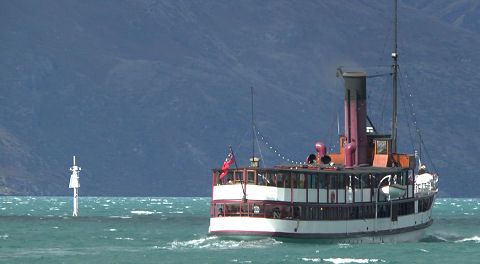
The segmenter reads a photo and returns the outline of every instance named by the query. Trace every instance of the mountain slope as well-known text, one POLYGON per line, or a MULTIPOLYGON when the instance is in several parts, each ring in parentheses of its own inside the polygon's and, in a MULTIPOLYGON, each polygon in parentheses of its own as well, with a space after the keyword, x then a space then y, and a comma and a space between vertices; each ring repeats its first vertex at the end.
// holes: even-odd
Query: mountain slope
MULTIPOLYGON (((312 2, 266 1, 219 2, 215 1, 51 1, 33 2, 5 1, 0 9, 0 105, 1 142, 17 142, 0 146, 0 177, 3 181, 2 194, 68 194, 68 170, 72 155, 76 154, 83 169, 81 178, 82 192, 87 195, 126 195, 175 196, 209 195, 212 167, 220 167, 229 145, 233 145, 240 165, 246 165, 250 152, 250 86, 255 87, 255 121, 258 128, 286 156, 302 162, 314 149, 315 140, 329 142, 336 129, 331 127, 332 116, 343 116, 341 80, 335 89, 335 70, 341 64, 357 70, 362 66, 389 65, 392 42, 392 3, 353 1, 312 2)), ((403 88, 409 89, 419 126, 440 175, 443 195, 458 196, 476 196, 473 183, 477 183, 475 165, 479 152, 478 125, 473 123, 478 117, 479 79, 474 71, 478 68, 480 37, 471 28, 434 15, 432 4, 416 5, 408 1, 399 6, 399 49, 403 88)), ((374 122, 388 132, 390 117, 388 106, 391 95, 388 80, 369 80, 369 110, 374 122)), ((412 152, 408 129, 403 116, 400 125, 400 151, 412 152)), ((266 149, 261 149, 266 166, 282 162, 266 149)), ((365 67, 369 71, 388 71, 388 67, 365 67)), ((458 7, 468 15, 471 5, 458 7)))

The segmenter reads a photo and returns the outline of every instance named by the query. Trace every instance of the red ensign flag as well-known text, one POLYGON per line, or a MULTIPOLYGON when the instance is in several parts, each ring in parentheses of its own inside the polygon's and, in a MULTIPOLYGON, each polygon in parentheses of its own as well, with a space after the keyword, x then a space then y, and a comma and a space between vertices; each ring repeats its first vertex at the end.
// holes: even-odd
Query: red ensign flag
POLYGON ((232 153, 229 153, 222 167, 222 172, 220 176, 220 180, 221 179, 228 173, 229 166, 235 162, 234 159, 234 157, 232 153))

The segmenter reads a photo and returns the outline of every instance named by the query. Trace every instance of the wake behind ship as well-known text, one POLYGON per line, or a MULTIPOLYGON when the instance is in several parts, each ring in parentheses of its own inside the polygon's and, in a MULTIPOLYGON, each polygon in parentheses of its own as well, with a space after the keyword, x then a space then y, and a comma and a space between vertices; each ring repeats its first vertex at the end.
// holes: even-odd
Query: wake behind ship
POLYGON ((417 170, 415 154, 396 153, 396 100, 397 56, 395 43, 393 70, 394 92, 392 134, 378 134, 373 126, 367 127, 367 92, 366 82, 367 74, 363 72, 349 72, 341 73, 345 83, 345 133, 339 137, 340 149, 339 153, 327 153, 325 145, 318 141, 315 146, 316 153, 309 155, 304 165, 279 165, 272 168, 258 168, 258 159, 252 157, 250 167, 231 169, 229 165, 234 163, 233 152, 229 155, 222 169, 213 169, 211 211, 209 233, 215 235, 254 235, 311 238, 368 238, 375 241, 411 239, 433 223, 432 208, 438 190, 437 186, 438 176, 425 170, 423 165, 417 170))

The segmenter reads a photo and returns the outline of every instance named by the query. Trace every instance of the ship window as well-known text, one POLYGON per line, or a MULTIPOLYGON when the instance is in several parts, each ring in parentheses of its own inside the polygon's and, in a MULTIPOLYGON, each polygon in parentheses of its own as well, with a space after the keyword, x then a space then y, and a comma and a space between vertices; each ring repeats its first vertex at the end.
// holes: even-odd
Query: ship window
POLYGON ((319 189, 323 189, 326 188, 326 174, 319 174, 318 177, 318 187, 319 189))
POLYGON ((399 211, 398 215, 406 215, 413 214, 414 212, 414 202, 412 201, 408 202, 400 203, 399 206, 399 211))
POLYGON ((378 205, 378 213, 377 211, 378 218, 381 218, 390 217, 390 204, 381 204, 383 205, 378 205))
POLYGON ((255 183, 255 171, 248 171, 247 173, 248 177, 247 181, 249 182, 247 183, 255 183))
POLYGON ((235 171, 235 181, 233 182, 237 183, 241 183, 243 180, 243 171, 235 171))
POLYGON ((309 207, 307 213, 308 211, 307 220, 317 220, 318 214, 318 207, 309 207))
POLYGON ((224 205, 226 206, 225 207, 224 212, 225 212, 225 216, 239 216, 240 214, 240 204, 238 203, 228 203, 224 205))
POLYGON ((293 188, 298 188, 299 179, 299 175, 296 173, 292 173, 292 177, 291 175, 292 180, 292 184, 293 188))
POLYGON ((302 173, 298 175, 298 180, 299 178, 298 184, 298 188, 304 189, 306 186, 306 178, 305 174, 302 173))
POLYGON ((414 174, 412 169, 409 169, 408 172, 407 184, 410 184, 408 185, 412 184, 413 180, 413 176, 414 174))
POLYGON ((292 176, 291 174, 287 173, 285 175, 284 173, 285 181, 285 188, 291 188, 292 176))
POLYGON ((263 204, 259 203, 251 203, 253 204, 249 204, 250 212, 249 211, 250 216, 263 217, 264 215, 264 208, 263 204))
POLYGON ((329 189, 331 190, 335 190, 337 188, 336 183, 337 183, 336 180, 337 179, 336 175, 330 175, 329 178, 329 189))
POLYGON ((378 182, 381 178, 383 176, 376 174, 372 174, 371 177, 371 186, 373 186, 373 188, 377 188, 378 184, 378 182))
POLYGON ((228 172, 221 180, 222 184, 233 184, 233 172, 228 172))
POLYGON ((358 219, 362 219, 365 218, 364 215, 364 206, 359 206, 358 209, 358 219))
POLYGON ((271 186, 275 186, 275 174, 272 172, 267 172, 266 183, 266 185, 271 186))
POLYGON ((299 219, 301 216, 301 211, 300 207, 296 206, 293 206, 292 209, 292 214, 294 219, 299 219))
POLYGON ((281 218, 291 219, 292 217, 291 211, 291 207, 289 206, 282 206, 280 207, 281 211, 281 218))
POLYGON ((336 207, 329 207, 328 210, 328 220, 336 220, 338 217, 338 208, 336 207))
POLYGON ((349 218, 347 219, 359 219, 359 207, 357 206, 351 206, 349 209, 349 218))
POLYGON ((219 178, 220 173, 219 171, 215 171, 214 174, 214 181, 215 185, 219 185, 221 184, 221 180, 219 178))
POLYGON ((314 207, 313 214, 313 219, 318 220, 319 210, 319 208, 318 207, 314 207))
POLYGON ((242 203, 241 206, 241 216, 248 216, 248 212, 249 212, 248 208, 248 204, 242 203))
POLYGON ((399 176, 398 175, 400 174, 396 173, 394 174, 392 174, 391 181, 392 184, 399 184, 400 180, 399 176))
POLYGON ((214 205, 214 211, 211 213, 213 213, 212 217, 223 217, 224 215, 224 204, 222 203, 218 203, 214 205))
POLYGON ((387 154, 387 142, 389 141, 383 140, 377 140, 376 147, 376 154, 387 154))
POLYGON ((401 177, 401 183, 402 185, 406 185, 407 183, 407 172, 405 169, 403 172, 402 170, 401 177))
POLYGON ((309 176, 308 179, 308 188, 311 189, 316 189, 317 187, 317 183, 318 175, 307 175, 309 176))
POLYGON ((361 188, 370 188, 370 178, 368 174, 362 174, 361 177, 361 188))
POLYGON ((352 188, 360 190, 361 188, 360 179, 361 175, 352 175, 352 188))
POLYGON ((433 202, 433 199, 431 198, 426 198, 418 200, 418 211, 420 212, 424 212, 429 210, 430 209, 433 202))
POLYGON ((266 184, 266 180, 265 173, 261 172, 257 172, 257 182, 256 184, 260 185, 264 185, 266 184))
POLYGON ((342 175, 339 175, 339 177, 337 177, 337 188, 340 189, 345 189, 346 181, 346 177, 348 177, 348 175, 344 175, 346 174, 342 175))
POLYGON ((318 219, 321 220, 326 220, 325 213, 325 211, 323 207, 320 207, 318 211, 318 219))
POLYGON ((277 187, 284 187, 284 178, 285 178, 283 173, 276 173, 277 187))

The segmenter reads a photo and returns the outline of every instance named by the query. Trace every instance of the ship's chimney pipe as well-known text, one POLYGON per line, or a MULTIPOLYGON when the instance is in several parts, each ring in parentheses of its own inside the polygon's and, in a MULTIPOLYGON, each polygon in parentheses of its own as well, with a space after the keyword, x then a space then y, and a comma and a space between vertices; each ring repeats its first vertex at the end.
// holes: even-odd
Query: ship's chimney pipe
POLYGON ((352 159, 352 154, 354 158, 350 166, 356 166, 365 165, 367 162, 367 148, 366 125, 366 78, 367 74, 364 72, 347 72, 342 75, 345 81, 345 135, 349 144, 352 143, 356 146, 350 150, 353 152, 349 155, 345 150, 345 159, 347 164, 347 159, 352 159))
POLYGON ((316 151, 318 152, 318 156, 321 157, 325 155, 326 153, 326 147, 324 143, 322 142, 316 142, 315 147, 316 151))
POLYGON ((353 154, 354 154, 356 149, 356 144, 353 142, 351 142, 347 144, 345 148, 345 167, 348 168, 352 168, 355 162, 355 158, 353 154))

